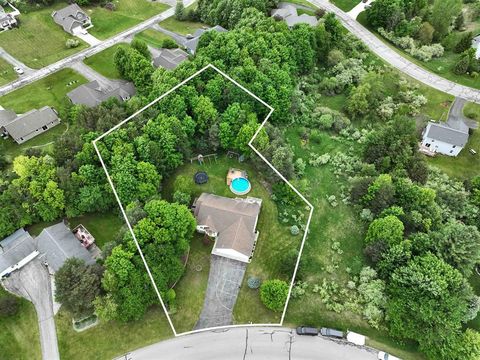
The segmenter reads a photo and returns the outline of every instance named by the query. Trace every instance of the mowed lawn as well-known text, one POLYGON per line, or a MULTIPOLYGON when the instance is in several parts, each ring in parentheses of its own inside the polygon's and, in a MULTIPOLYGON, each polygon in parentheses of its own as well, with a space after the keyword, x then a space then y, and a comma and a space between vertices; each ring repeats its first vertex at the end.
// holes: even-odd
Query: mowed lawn
POLYGON ((12 65, 4 60, 3 58, 0 58, 0 86, 8 83, 16 79, 17 77, 12 65))
POLYGON ((51 16, 52 11, 65 7, 67 2, 57 2, 51 6, 35 8, 32 6, 19 17, 19 27, 11 30, 0 33, 0 46, 13 56, 27 65, 32 68, 38 69, 75 53, 89 46, 81 40, 78 48, 68 49, 65 44, 67 39, 74 38, 54 22, 51 16))
MULTIPOLYGON (((67 312, 62 310, 57 314, 55 318, 59 348, 61 359, 76 360, 101 360, 117 358, 135 349, 140 348, 173 337, 173 333, 160 306, 153 306, 147 312, 141 320, 125 323, 114 321, 105 322, 101 321, 98 325, 89 329, 79 333, 73 330, 71 317, 67 312)), ((18 359, 15 357, 11 357, 7 359, 18 359)), ((29 337, 24 339, 30 341, 29 337)))
POLYGON ((149 45, 154 46, 152 47, 161 48, 163 45, 163 41, 166 39, 171 39, 171 37, 158 31, 151 29, 147 29, 135 35, 135 38, 143 41, 149 45))
MULTIPOLYGON (((195 198, 203 192, 211 193, 221 196, 234 198, 238 196, 231 192, 226 183, 226 176, 230 167, 246 170, 253 188, 246 196, 262 198, 262 207, 257 227, 260 234, 257 243, 252 262, 248 265, 243 284, 234 311, 234 320, 236 324, 252 323, 274 323, 279 321, 280 315, 270 311, 260 302, 258 290, 251 290, 246 285, 246 280, 251 274, 265 280, 281 277, 278 270, 283 257, 290 248, 298 248, 301 241, 301 235, 295 236, 291 235, 287 226, 281 225, 278 221, 278 214, 276 205, 271 199, 269 193, 262 183, 262 176, 248 162, 240 163, 235 159, 224 157, 219 157, 216 162, 205 161, 205 165, 200 165, 196 162, 184 166, 179 169, 166 181, 163 192, 166 199, 170 200, 173 193, 173 183, 176 177, 180 175, 186 176, 191 182, 191 188, 195 198), (193 180, 194 175, 198 170, 206 171, 209 177, 208 183, 201 185, 196 185, 193 180)), ((196 304, 203 305, 203 295, 196 304)), ((178 305, 178 312, 186 311, 178 305)), ((195 320, 199 319, 197 314, 195 320)))
POLYGON ((47 106, 53 107, 59 112, 61 117, 64 115, 63 111, 69 102, 66 94, 78 86, 87 82, 85 78, 71 69, 63 69, 35 82, 0 97, 0 105, 7 109, 10 109, 18 113, 24 113, 32 109, 47 106))
POLYGON ((362 1, 360 0, 332 0, 331 2, 336 6, 343 10, 347 12, 351 10, 362 1))
MULTIPOLYGON (((39 332, 36 313, 33 304, 25 299, 19 297, 19 309, 16 315, 9 317, 0 317, 0 359, 5 360, 15 359, 18 360, 41 360, 41 352, 39 338, 39 332)), ((0 285, 0 298, 10 295, 0 285)))
POLYGON ((89 31, 91 34, 100 39, 106 39, 122 31, 132 27, 143 21, 148 19, 168 9, 169 6, 161 3, 145 0, 118 0, 113 2, 116 6, 116 11, 111 11, 99 6, 91 7, 87 10, 94 26, 89 31))
POLYGON ((183 35, 191 34, 193 35, 196 30, 209 26, 200 22, 182 21, 177 20, 173 17, 168 18, 159 23, 160 26, 170 31, 183 35))
POLYGON ((84 63, 89 66, 96 71, 101 74, 108 78, 115 79, 120 79, 121 77, 114 63, 114 57, 116 50, 120 47, 128 46, 125 44, 117 44, 98 53, 84 60, 84 63))

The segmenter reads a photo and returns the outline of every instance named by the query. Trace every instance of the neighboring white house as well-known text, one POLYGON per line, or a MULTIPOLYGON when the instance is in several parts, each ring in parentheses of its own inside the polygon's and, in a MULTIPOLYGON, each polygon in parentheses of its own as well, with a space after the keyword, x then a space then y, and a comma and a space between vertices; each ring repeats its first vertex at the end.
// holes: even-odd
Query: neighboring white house
POLYGON ((462 129, 455 129, 449 126, 446 123, 442 124, 433 122, 429 122, 423 133, 421 146, 427 151, 433 153, 438 153, 450 156, 457 156, 467 143, 469 137, 468 126, 466 130, 462 129))
POLYGON ((78 5, 74 3, 64 8, 59 10, 53 11, 51 15, 54 21, 61 26, 68 33, 75 35, 79 34, 83 31, 92 27, 93 26, 90 18, 85 11, 82 10, 78 5))
POLYGON ((19 10, 9 3, 7 3, 7 7, 8 6, 13 10, 9 12, 7 12, 1 5, 0 8, 0 32, 5 31, 17 26, 18 24, 17 20, 16 19, 20 14, 19 10))

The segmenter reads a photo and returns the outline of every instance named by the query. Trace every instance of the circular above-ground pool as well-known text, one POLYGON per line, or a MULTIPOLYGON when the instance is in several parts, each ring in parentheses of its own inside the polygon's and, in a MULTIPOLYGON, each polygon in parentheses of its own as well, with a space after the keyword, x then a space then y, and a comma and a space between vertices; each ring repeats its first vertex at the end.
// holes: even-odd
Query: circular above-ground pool
POLYGON ((244 195, 251 191, 251 185, 249 180, 243 177, 239 177, 234 179, 233 179, 230 185, 230 189, 234 194, 239 195, 244 195))

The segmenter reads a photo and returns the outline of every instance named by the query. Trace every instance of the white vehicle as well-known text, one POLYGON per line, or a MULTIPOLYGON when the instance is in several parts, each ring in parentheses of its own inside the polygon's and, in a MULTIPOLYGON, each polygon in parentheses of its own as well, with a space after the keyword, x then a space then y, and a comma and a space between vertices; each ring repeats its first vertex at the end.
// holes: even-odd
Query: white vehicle
POLYGON ((381 360, 402 360, 385 352, 381 351, 378 354, 378 359, 381 360))
POLYGON ((21 68, 17 66, 14 66, 14 71, 18 74, 20 75, 24 74, 24 70, 21 68))
POLYGON ((362 335, 348 330, 346 338, 348 342, 350 342, 354 344, 362 346, 365 345, 365 336, 362 335))

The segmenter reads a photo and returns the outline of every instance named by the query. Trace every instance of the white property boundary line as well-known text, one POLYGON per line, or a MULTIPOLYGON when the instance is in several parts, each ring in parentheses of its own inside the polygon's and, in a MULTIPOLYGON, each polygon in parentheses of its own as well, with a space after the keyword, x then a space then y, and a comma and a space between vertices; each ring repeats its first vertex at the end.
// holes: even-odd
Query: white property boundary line
POLYGON ((208 64, 203 68, 187 78, 162 95, 145 106, 94 140, 93 145, 103 168, 118 204, 144 264, 148 275, 151 281, 175 337, 187 335, 201 332, 233 328, 242 327, 275 326, 282 326, 284 320, 300 261, 314 209, 313 205, 264 157, 252 144, 259 133, 264 127, 274 110, 271 106, 212 64, 208 64), (268 114, 253 136, 248 145, 310 208, 309 214, 294 271, 290 284, 286 301, 284 307, 280 322, 271 324, 248 324, 221 326, 201 329, 181 333, 177 333, 153 277, 133 230, 106 166, 99 150, 97 146, 97 142, 117 129, 153 105, 209 68, 213 69, 245 92, 270 110, 268 114))

